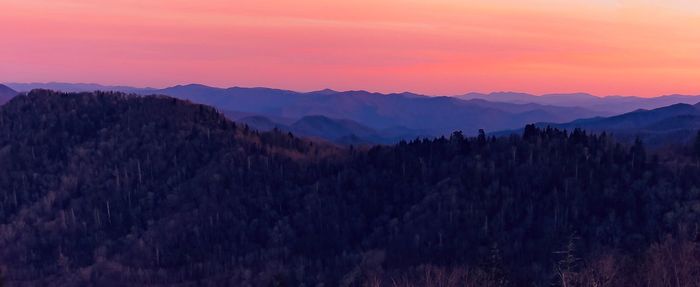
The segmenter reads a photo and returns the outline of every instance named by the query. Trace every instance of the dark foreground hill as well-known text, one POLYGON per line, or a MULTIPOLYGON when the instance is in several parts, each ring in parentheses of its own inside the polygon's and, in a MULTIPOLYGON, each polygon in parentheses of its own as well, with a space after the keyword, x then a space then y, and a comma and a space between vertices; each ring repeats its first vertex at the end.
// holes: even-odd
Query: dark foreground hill
POLYGON ((609 137, 528 127, 522 136, 491 138, 482 135, 470 139, 455 132, 451 137, 408 142, 365 150, 335 148, 301 140, 280 132, 258 133, 230 122, 212 108, 165 97, 135 97, 109 93, 60 94, 48 91, 36 91, 17 97, 0 109, 0 265, 4 282, 11 286, 393 286, 394 282, 414 282, 426 287, 440 280, 458 280, 458 286, 542 286, 551 284, 571 286, 697 286, 700 264, 696 240, 700 215, 700 170, 691 155, 676 154, 673 168, 646 153, 641 143, 631 146, 616 144, 609 137))

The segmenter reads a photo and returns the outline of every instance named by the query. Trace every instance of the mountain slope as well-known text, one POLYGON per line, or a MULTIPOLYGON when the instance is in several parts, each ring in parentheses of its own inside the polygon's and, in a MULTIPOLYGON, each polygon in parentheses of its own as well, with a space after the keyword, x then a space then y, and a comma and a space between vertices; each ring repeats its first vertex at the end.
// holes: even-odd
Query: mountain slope
MULTIPOLYGON (((0 109, 0 236, 0 260, 3 281, 10 286, 346 286, 361 286, 372 278, 386 279, 423 266, 469 266, 475 275, 506 286, 549 286, 564 255, 558 252, 570 245, 575 234, 576 256, 584 262, 611 249, 634 258, 645 258, 637 252, 654 243, 656 239, 698 224, 700 194, 692 191, 700 188, 699 168, 696 164, 668 167, 648 159, 643 146, 612 145, 608 137, 528 127, 526 135, 500 138, 466 137, 458 132, 447 138, 427 139, 370 148, 340 149, 298 139, 283 133, 259 133, 232 122, 212 108, 168 97, 137 97, 114 93, 65 94, 38 90, 17 97, 0 109)), ((688 261, 677 260, 675 265, 694 270, 688 261)), ((634 259, 629 268, 648 267, 634 259)), ((690 162, 688 158, 680 157, 676 164, 690 162)), ((624 281, 613 285, 634 286, 624 281)))
POLYGON ((427 134, 417 130, 413 130, 402 127, 397 127, 381 130, 376 130, 353 121, 340 119, 334 119, 324 116, 315 115, 317 116, 305 116, 289 125, 281 124, 263 116, 247 116, 239 118, 235 121, 245 124, 254 129, 265 132, 275 130, 292 133, 297 136, 323 139, 332 142, 343 145, 374 144, 390 144, 398 142, 402 140, 411 140, 420 137, 427 137, 427 134))
MULTIPOLYGON (((251 133, 230 122, 211 108, 164 97, 135 97, 106 93, 63 94, 37 90, 14 99, 0 110, 0 161, 4 167, 0 175, 0 189, 3 200, 0 210, 0 260, 3 264, 3 276, 13 284, 68 286, 92 284, 120 285, 127 280, 133 285, 149 284, 154 279, 163 283, 179 281, 174 274, 186 274, 192 281, 219 273, 233 254, 229 250, 245 247, 250 243, 237 244, 236 234, 256 235, 255 224, 243 229, 231 224, 235 221, 245 225, 248 219, 267 220, 256 209, 264 206, 251 203, 269 197, 285 200, 276 188, 263 195, 257 192, 288 180, 304 185, 306 180, 292 176, 304 162, 333 149, 275 133, 251 133), (211 245, 201 246, 192 237, 206 235, 211 245), (81 272, 112 275, 85 278, 81 272), (273 170, 286 170, 287 174, 265 174, 273 170), (172 274, 171 278, 159 277, 160 271, 172 274), (232 233, 221 233, 222 228, 231 229, 232 233), (195 268, 195 263, 208 267, 204 269, 195 268), (258 180, 266 177, 266 184, 258 180)), ((246 257, 244 248, 234 252, 246 257)))
POLYGON ((305 116, 291 125, 292 130, 301 135, 312 136, 324 138, 328 138, 336 140, 345 137, 354 136, 360 139, 364 139, 368 142, 377 142, 382 141, 375 130, 350 120, 336 120, 323 116, 305 116))
POLYGON ((281 124, 274 122, 267 117, 259 116, 247 116, 237 119, 236 121, 243 124, 246 124, 252 128, 262 132, 267 132, 272 130, 277 129, 281 131, 291 131, 291 128, 289 126, 281 124))
POLYGON ((649 144, 658 145, 688 143, 700 128, 700 104, 691 105, 681 103, 651 110, 645 110, 641 109, 632 112, 610 117, 602 117, 576 120, 568 123, 559 124, 555 123, 538 123, 537 126, 549 126, 571 130, 578 128, 595 132, 605 132, 612 133, 623 140, 630 141, 635 138, 639 137, 649 144))
POLYGON ((18 93, 12 89, 4 85, 0 84, 0 105, 5 103, 7 102, 17 95, 18 93))

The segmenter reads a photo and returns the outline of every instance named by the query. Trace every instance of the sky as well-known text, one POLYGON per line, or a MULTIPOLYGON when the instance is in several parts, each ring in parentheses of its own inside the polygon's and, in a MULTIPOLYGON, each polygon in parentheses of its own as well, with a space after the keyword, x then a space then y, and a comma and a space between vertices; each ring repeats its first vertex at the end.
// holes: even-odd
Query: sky
POLYGON ((356 0, 348 1, 320 0, 271 1, 261 0, 118 0, 0 0, 0 82, 89 82, 113 85, 163 87, 179 84, 198 83, 221 87, 240 86, 261 86, 307 91, 326 88, 386 92, 409 91, 432 95, 452 95, 471 92, 516 91, 534 93, 587 92, 599 95, 623 95, 654 96, 673 93, 700 94, 700 0, 356 0))

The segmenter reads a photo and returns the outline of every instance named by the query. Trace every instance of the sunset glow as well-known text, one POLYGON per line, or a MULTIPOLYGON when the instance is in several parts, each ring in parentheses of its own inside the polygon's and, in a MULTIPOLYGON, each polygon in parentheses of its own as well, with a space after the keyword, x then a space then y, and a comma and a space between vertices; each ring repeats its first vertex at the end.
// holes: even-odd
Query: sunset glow
POLYGON ((448 95, 468 92, 519 91, 535 93, 588 92, 598 95, 618 94, 648 96, 677 93, 700 94, 700 2, 692 0, 532 0, 475 0, 339 1, 299 0, 295 1, 219 0, 186 1, 182 0, 0 0, 0 35, 4 36, 0 49, 0 82, 84 82, 159 87, 193 82, 217 86, 264 86, 305 91, 326 88, 342 90, 357 89, 385 92, 410 91, 435 95, 448 95))

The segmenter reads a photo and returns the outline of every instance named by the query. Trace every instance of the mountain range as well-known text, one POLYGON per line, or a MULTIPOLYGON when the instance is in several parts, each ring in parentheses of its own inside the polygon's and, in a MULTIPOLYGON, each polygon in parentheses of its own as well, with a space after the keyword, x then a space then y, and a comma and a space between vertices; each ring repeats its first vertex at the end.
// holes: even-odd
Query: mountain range
MULTIPOLYGON (((179 85, 162 89, 119 86, 104 86, 96 84, 45 83, 7 84, 11 88, 21 91, 36 89, 50 89, 71 92, 110 90, 143 95, 166 95, 214 107, 231 119, 248 125, 252 128, 262 131, 278 130, 298 135, 341 144, 389 144, 421 137, 435 137, 447 135, 458 129, 467 135, 475 135, 480 128, 495 134, 511 133, 530 123, 536 123, 540 126, 550 125, 569 129, 578 127, 597 132, 604 131, 613 132, 623 140, 628 140, 637 136, 649 140, 651 144, 666 142, 665 138, 670 137, 677 142, 686 141, 699 126, 695 108, 691 105, 700 101, 699 96, 673 95, 650 98, 623 96, 598 97, 584 93, 535 95, 523 93, 501 92, 486 94, 473 93, 452 97, 432 97, 408 92, 385 94, 362 91, 337 91, 329 89, 309 92, 297 92, 288 90, 267 88, 218 88, 197 84, 179 85)), ((7 87, 4 98, 8 99, 16 93, 7 87)))
POLYGON ((431 97, 408 93, 381 94, 364 91, 347 91, 341 92, 326 90, 302 93, 285 90, 262 88, 233 88, 223 89, 193 84, 172 87, 160 90, 149 90, 141 94, 162 94, 213 106, 221 110, 254 113, 260 115, 299 119, 303 117, 321 115, 329 118, 351 120, 374 129, 401 128, 428 131, 428 135, 435 136, 448 134, 455 130, 461 130, 467 134, 475 134, 479 129, 494 130, 521 126, 525 123, 540 121, 565 121, 588 116, 605 115, 604 113, 573 107, 560 107, 531 104, 492 103, 484 101, 465 101, 450 97, 431 97))
MULTIPOLYGON (((535 123, 539 127, 551 127, 569 130, 580 129, 590 132, 600 133, 605 132, 624 142, 631 142, 637 138, 641 139, 644 143, 654 146, 673 144, 686 144, 692 140, 700 129, 700 103, 692 104, 679 103, 668 106, 649 110, 639 109, 631 112, 609 117, 597 117, 580 119, 565 123, 549 123, 545 122, 535 123)), ((511 133, 521 133, 522 129, 512 131, 496 132, 495 135, 501 135, 511 133)))
MULTIPOLYGON (((16 89, 23 91, 39 88, 73 92, 79 91, 112 90, 143 95, 156 94, 166 95, 212 106, 229 115, 245 114, 249 116, 261 116, 271 119, 278 118, 291 119, 286 125, 309 116, 322 116, 333 121, 344 121, 335 123, 340 126, 359 125, 375 130, 380 134, 385 131, 403 131, 391 136, 382 136, 379 142, 396 139, 410 139, 420 136, 437 136, 446 135, 456 130, 460 130, 467 134, 476 134, 479 128, 492 131, 520 127, 527 123, 542 121, 562 122, 587 117, 607 115, 612 114, 578 107, 563 107, 530 103, 503 103, 487 101, 479 99, 464 100, 453 97, 431 97, 410 93, 399 93, 385 94, 362 91, 335 91, 329 89, 304 93, 286 90, 265 88, 217 88, 197 84, 181 85, 160 89, 147 88, 143 89, 119 86, 102 86, 94 84, 81 84, 49 83, 47 84, 8 84, 16 89)), ((320 134, 324 139, 336 140, 333 134, 320 134)), ((376 143, 371 137, 363 140, 376 143)))
POLYGON ((457 96, 457 98, 468 100, 475 99, 481 99, 496 102, 521 103, 530 103, 568 107, 578 107, 613 114, 619 114, 633 111, 637 109, 652 109, 666 106, 678 103, 684 103, 693 104, 700 101, 700 96, 696 95, 667 95, 656 97, 647 98, 632 96, 611 96, 599 97, 584 93, 555 94, 535 95, 525 93, 509 92, 497 92, 488 94, 478 93, 473 93, 457 96))

